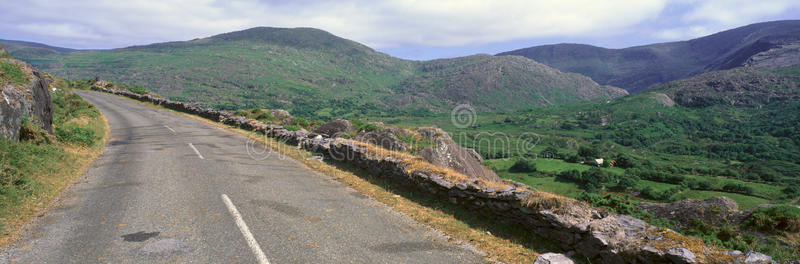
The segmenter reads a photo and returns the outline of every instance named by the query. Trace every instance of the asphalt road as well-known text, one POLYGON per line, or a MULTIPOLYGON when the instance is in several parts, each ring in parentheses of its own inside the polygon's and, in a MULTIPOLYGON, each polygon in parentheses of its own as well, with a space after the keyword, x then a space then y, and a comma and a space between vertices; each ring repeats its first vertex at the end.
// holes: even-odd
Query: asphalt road
POLYGON ((0 253, 0 263, 260 263, 408 263, 481 263, 481 258, 474 253, 448 242, 438 233, 324 175, 313 172, 296 161, 275 154, 264 160, 254 160, 245 149, 246 137, 190 118, 151 108, 111 95, 82 91, 75 91, 93 104, 106 116, 112 128, 110 141, 101 157, 92 164, 85 178, 69 188, 59 204, 26 228, 19 241, 0 253))

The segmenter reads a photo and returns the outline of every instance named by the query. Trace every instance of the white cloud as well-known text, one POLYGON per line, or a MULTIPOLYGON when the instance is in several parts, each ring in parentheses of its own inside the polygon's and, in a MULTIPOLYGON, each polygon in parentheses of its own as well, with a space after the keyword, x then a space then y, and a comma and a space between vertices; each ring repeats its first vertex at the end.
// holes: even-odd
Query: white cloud
POLYGON ((630 0, 608 1, 582 0, 539 1, 501 0, 489 1, 467 0, 445 0, 439 1, 405 0, 379 1, 363 0, 279 2, 268 2, 253 0, 216 1, 210 0, 186 0, 92 1, 86 0, 64 1, 31 0, 27 1, 3 1, 0 5, 0 32, 42 39, 58 37, 62 43, 82 44, 91 42, 90 47, 106 47, 195 38, 257 26, 302 27, 314 27, 379 48, 404 45, 449 46, 480 44, 528 38, 593 34, 611 34, 620 29, 640 23, 658 15, 668 0, 630 0))
POLYGON ((683 20, 689 22, 705 22, 718 24, 728 26, 735 26, 755 22, 772 15, 780 14, 792 8, 800 7, 800 3, 796 0, 707 0, 700 1, 698 6, 683 16, 683 20))
POLYGON ((704 26, 690 26, 688 27, 681 27, 659 30, 654 33, 654 36, 661 39, 670 40, 683 40, 696 38, 704 36, 715 33, 716 32, 704 26))

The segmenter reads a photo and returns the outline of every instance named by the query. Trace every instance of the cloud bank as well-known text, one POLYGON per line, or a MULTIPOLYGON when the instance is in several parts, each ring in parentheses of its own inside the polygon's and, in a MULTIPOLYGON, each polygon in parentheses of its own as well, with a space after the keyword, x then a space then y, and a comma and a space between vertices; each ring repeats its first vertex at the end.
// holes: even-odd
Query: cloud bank
POLYGON ((509 0, 480 1, 472 0, 448 0, 434 1, 400 0, 377 1, 365 0, 317 0, 283 1, 236 0, 226 1, 204 0, 179 0, 99 1, 81 0, 63 1, 29 0, 25 1, 3 1, 0 5, 0 38, 28 40, 75 48, 109 48, 166 41, 185 40, 259 26, 288 27, 313 27, 381 49, 406 46, 453 47, 529 39, 586 36, 593 37, 616 37, 647 32, 652 38, 673 40, 703 35, 733 26, 738 26, 800 9, 800 2, 787 0, 732 1, 714 0, 701 1, 687 0, 628 0, 606 1, 587 0, 531 1, 509 0))

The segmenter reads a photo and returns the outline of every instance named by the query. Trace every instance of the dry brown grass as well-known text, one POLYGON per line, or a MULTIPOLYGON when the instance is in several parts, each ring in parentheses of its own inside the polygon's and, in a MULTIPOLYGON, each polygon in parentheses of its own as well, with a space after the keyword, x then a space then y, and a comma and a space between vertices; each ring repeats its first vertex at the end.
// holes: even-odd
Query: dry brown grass
POLYGON ((659 235, 663 237, 662 239, 657 241, 653 246, 654 248, 665 251, 674 248, 685 248, 694 253, 698 262, 701 263, 733 263, 733 257, 722 253, 722 250, 705 244, 701 239, 684 236, 672 231, 662 228, 651 230, 650 235, 659 235), (710 248, 714 250, 706 250, 710 248))
POLYGON ((570 207, 575 207, 584 206, 579 201, 562 196, 547 192, 541 191, 533 191, 523 199, 522 204, 529 208, 541 210, 557 210, 570 207))
MULTIPOLYGON (((251 138, 291 158, 313 170, 329 176, 376 200, 413 219, 443 232, 454 239, 467 242, 489 255, 483 259, 488 262, 519 263, 532 263, 540 253, 511 239, 495 236, 474 228, 469 224, 442 210, 425 206, 419 203, 370 182, 349 171, 340 169, 330 164, 313 160, 306 160, 312 153, 288 145, 275 139, 252 132, 229 126, 200 117, 172 110, 159 106, 134 100, 126 97, 121 97, 132 101, 194 119, 218 127, 226 128, 251 138)), ((397 156, 408 157, 409 153, 402 153, 397 156)))
POLYGON ((481 179, 475 179, 449 168, 440 167, 430 163, 423 159, 422 157, 404 152, 390 150, 367 143, 348 139, 343 140, 343 141, 355 144, 366 149, 368 157, 379 159, 389 158, 388 157, 401 159, 403 165, 408 173, 419 172, 433 173, 451 182, 458 182, 462 181, 469 182, 475 182, 485 188, 495 187, 500 188, 508 187, 508 185, 502 182, 489 181, 481 179))

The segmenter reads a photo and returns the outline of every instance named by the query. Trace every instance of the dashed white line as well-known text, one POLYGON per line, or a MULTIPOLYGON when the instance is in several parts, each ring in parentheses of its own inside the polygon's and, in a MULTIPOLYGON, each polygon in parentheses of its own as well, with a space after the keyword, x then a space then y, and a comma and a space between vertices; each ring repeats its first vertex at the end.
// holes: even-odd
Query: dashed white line
POLYGON ((172 132, 175 133, 176 133, 176 131, 168 126, 166 125, 163 126, 172 132))
POLYGON ((192 143, 188 143, 189 147, 194 150, 194 151, 200 159, 204 159, 204 158, 192 143))
POLYGON ((231 201, 227 195, 223 194, 221 196, 223 201, 227 207, 228 210, 233 217, 237 226, 243 235, 248 245, 254 253, 259 264, 270 264, 266 256, 262 251, 260 246, 253 236, 243 219, 241 215, 231 201))

